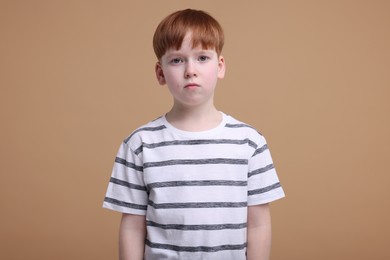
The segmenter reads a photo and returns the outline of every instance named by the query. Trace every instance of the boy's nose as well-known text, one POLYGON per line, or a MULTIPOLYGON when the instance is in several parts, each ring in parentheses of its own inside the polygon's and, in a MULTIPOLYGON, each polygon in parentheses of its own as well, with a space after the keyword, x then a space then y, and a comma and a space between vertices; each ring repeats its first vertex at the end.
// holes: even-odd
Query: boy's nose
POLYGON ((193 64, 188 63, 186 67, 185 74, 184 76, 186 79, 194 77, 197 77, 197 73, 196 72, 193 64))
POLYGON ((187 72, 185 75, 185 78, 190 79, 188 78, 197 77, 197 74, 195 73, 191 73, 187 72))

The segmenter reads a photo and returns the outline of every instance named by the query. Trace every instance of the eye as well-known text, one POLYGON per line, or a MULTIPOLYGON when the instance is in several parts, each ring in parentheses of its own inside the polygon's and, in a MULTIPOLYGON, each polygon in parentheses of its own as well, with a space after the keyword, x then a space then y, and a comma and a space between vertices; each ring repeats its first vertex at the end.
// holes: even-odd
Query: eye
POLYGON ((183 59, 179 58, 175 58, 171 59, 170 63, 173 64, 179 64, 183 62, 183 59))
POLYGON ((202 62, 204 62, 210 59, 208 56, 202 55, 200 56, 199 56, 198 60, 202 62))

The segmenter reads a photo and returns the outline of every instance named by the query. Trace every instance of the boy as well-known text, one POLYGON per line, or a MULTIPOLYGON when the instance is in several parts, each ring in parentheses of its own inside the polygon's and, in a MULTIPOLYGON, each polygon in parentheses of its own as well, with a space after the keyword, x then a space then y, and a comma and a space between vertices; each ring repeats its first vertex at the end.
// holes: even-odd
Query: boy
POLYGON ((173 13, 164 19, 157 28, 153 40, 154 49, 158 60, 155 68, 157 79, 160 85, 166 85, 173 97, 173 106, 168 113, 136 130, 124 141, 119 149, 103 206, 122 213, 119 244, 120 259, 192 259, 232 260, 249 259, 263 260, 269 259, 271 240, 271 223, 268 203, 284 196, 264 137, 251 127, 217 110, 213 101, 217 80, 223 78, 225 73, 225 61, 221 55, 224 39, 222 28, 214 18, 202 11, 188 9, 173 13))

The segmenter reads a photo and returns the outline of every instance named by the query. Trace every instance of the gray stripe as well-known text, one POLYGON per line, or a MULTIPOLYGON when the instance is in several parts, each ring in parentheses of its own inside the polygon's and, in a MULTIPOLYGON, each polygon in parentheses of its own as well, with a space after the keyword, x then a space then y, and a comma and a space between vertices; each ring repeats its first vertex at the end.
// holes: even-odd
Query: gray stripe
POLYGON ((144 186, 134 184, 121 180, 111 177, 110 180, 110 182, 115 184, 130 188, 130 189, 134 189, 139 190, 146 191, 146 187, 144 186))
POLYGON ((138 166, 134 164, 129 162, 124 159, 117 157, 116 156, 115 162, 126 166, 127 167, 131 168, 137 171, 141 171, 141 172, 143 171, 143 167, 142 166, 138 166))
POLYGON ((146 210, 147 208, 147 206, 145 205, 135 204, 122 201, 117 200, 112 198, 106 197, 104 200, 105 202, 116 205, 123 207, 129 208, 142 210, 146 210))
POLYGON ((143 145, 140 146, 140 147, 135 150, 134 151, 135 154, 138 155, 141 153, 142 153, 143 149, 143 145))
POLYGON ((167 230, 171 229, 178 230, 192 231, 205 230, 215 230, 236 229, 242 229, 247 227, 247 223, 231 224, 227 224, 207 225, 188 225, 168 224, 160 224, 155 222, 149 221, 147 221, 147 226, 157 227, 163 229, 167 230))
POLYGON ((160 126, 154 127, 144 127, 136 130, 128 137, 124 140, 124 144, 125 143, 127 144, 128 142, 132 137, 133 136, 137 133, 143 131, 158 131, 166 128, 165 124, 160 126))
POLYGON ((169 166, 174 165, 192 165, 213 164, 229 164, 240 165, 244 165, 248 163, 248 159, 239 159, 219 158, 213 158, 211 159, 196 159, 198 160, 191 159, 187 159, 169 160, 165 161, 155 162, 144 163, 143 168, 153 167, 169 166))
POLYGON ((255 129, 251 126, 246 124, 239 123, 241 124, 230 124, 228 122, 225 126, 225 127, 232 128, 237 128, 246 127, 248 128, 255 129))
POLYGON ((269 170, 274 169, 274 165, 272 164, 270 164, 264 167, 253 171, 248 173, 248 177, 250 177, 254 175, 260 174, 268 171, 269 170))
POLYGON ((253 190, 248 191, 248 194, 249 196, 259 194, 265 193, 270 191, 281 187, 281 185, 278 181, 278 183, 276 183, 272 185, 259 189, 253 190))
POLYGON ((191 202, 187 203, 163 203, 159 204, 149 200, 148 205, 156 209, 167 209, 194 208, 234 208, 245 207, 247 206, 247 202, 211 202, 195 203, 191 202))
POLYGON ((263 135, 259 132, 253 127, 249 125, 241 123, 239 124, 231 124, 227 123, 225 126, 225 127, 232 128, 248 128, 252 129, 262 136, 263 135))
POLYGON ((153 149, 154 148, 166 146, 181 145, 194 145, 215 144, 235 144, 239 145, 243 144, 247 144, 252 147, 255 148, 257 147, 256 143, 247 138, 242 140, 226 139, 220 139, 190 140, 178 140, 168 141, 156 143, 143 143, 140 147, 135 150, 135 153, 138 154, 142 152, 143 148, 153 149))
POLYGON ((245 186, 247 185, 247 181, 239 181, 219 180, 204 180, 202 181, 178 181, 164 182, 160 182, 152 183, 148 185, 148 189, 155 188, 175 187, 186 186, 245 186))
POLYGON ((252 156, 252 157, 256 155, 260 154, 266 150, 268 149, 268 147, 266 143, 265 145, 264 145, 256 150, 252 156))
POLYGON ((150 247, 153 248, 163 249, 175 251, 180 252, 215 252, 229 250, 241 250, 245 249, 247 244, 246 243, 242 244, 234 245, 223 245, 210 247, 208 246, 197 246, 193 247, 187 246, 179 246, 167 244, 153 243, 146 239, 145 244, 150 247))

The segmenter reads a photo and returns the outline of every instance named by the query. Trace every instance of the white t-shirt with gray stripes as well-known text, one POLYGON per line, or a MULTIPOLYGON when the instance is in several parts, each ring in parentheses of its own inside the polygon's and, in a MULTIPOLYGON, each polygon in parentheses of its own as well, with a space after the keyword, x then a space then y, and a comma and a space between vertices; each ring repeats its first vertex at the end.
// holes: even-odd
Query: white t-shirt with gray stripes
POLYGON ((145 255, 145 260, 178 259, 190 259, 235 260, 246 259, 246 227, 248 206, 267 203, 284 197, 284 193, 277 176, 267 144, 263 136, 250 126, 222 113, 223 119, 220 125, 208 131, 190 132, 180 130, 171 125, 163 116, 137 129, 122 143, 118 152, 104 202, 103 207, 124 213, 146 215, 147 225, 147 233, 145 255))

